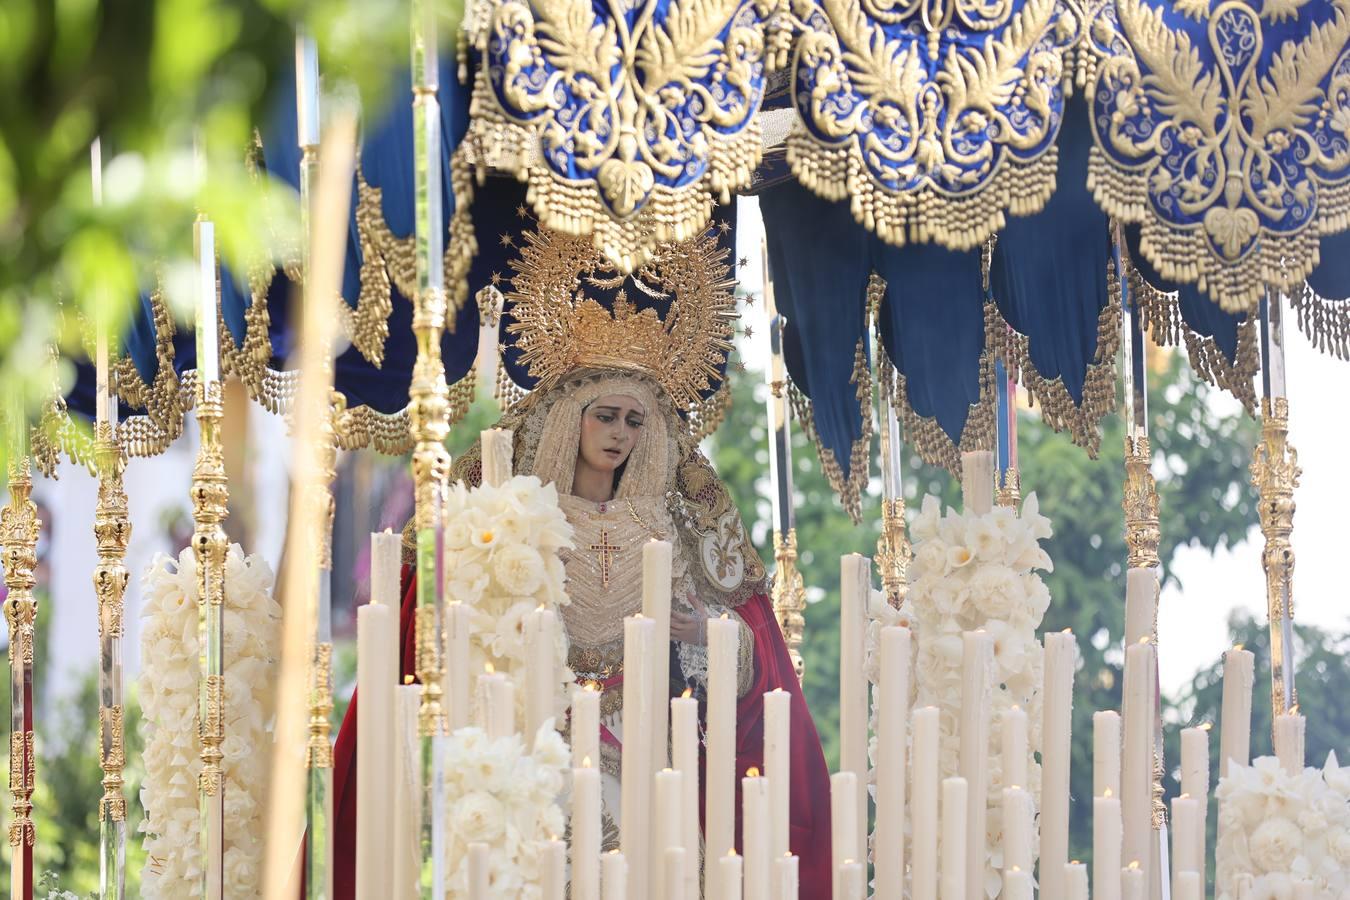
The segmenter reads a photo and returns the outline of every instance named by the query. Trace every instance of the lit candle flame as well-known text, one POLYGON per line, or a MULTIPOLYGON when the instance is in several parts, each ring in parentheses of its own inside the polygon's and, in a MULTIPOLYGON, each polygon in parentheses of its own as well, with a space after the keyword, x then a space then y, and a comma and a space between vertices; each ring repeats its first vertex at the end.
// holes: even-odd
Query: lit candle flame
POLYGON ((1144 645, 1150 643, 1150 637, 1146 635, 1141 637, 1137 644, 1144 645))
POLYGON ((1110 787, 1106 787, 1103 794, 1103 798, 1110 798, 1113 796, 1113 792, 1110 787))
POLYGON ((1299 715, 1299 704, 1295 703, 1289 710, 1289 715, 1299 715))
POLYGON ((726 856, 731 857, 735 857, 738 855, 736 850, 733 846, 727 852, 726 856))
POLYGON ((1244 648, 1244 644, 1240 643, 1234 645, 1233 650, 1235 652, 1242 651, 1244 648))
POLYGON ((592 762, 590 756, 586 754, 582 761, 582 768, 592 768, 592 762))
POLYGON ((1191 795, 1187 792, 1183 792, 1178 799, 1189 799, 1191 795))
POLYGON ((729 618, 729 614, 725 612, 721 614, 720 619, 725 620, 729 618))
POLYGON ((403 684, 408 685, 412 684, 414 681, 414 675, 403 675, 403 684))
POLYGON ((1138 860, 1134 860, 1129 864, 1128 868, 1132 870, 1136 870, 1140 869, 1140 863, 1138 860))
POLYGON ((1016 865, 1011 866, 1011 871, 1015 873, 1020 873, 1021 871, 1020 867, 1016 865))
POLYGON ((1072 629, 1071 627, 1067 627, 1062 630, 1061 634, 1073 634, 1072 629))
POLYGON ((1206 722, 1199 725, 1200 730, 1206 732, 1212 730, 1213 726, 1213 722, 1206 722))
POLYGON ((761 771, 756 767, 752 766, 746 770, 746 777, 753 778, 759 777, 761 771))
POLYGON ((490 674, 495 674, 495 668, 492 662, 489 661, 484 664, 485 673, 490 674))
POLYGON ((689 699, 692 694, 692 688, 685 688, 681 695, 681 699, 689 699))

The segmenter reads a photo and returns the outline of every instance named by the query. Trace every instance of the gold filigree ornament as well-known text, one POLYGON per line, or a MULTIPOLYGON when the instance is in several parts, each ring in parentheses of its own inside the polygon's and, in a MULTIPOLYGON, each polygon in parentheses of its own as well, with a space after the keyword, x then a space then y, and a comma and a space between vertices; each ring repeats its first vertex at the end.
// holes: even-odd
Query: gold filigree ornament
POLYGON ((1250 310, 1267 290, 1294 294, 1319 260, 1319 238, 1350 227, 1350 0, 1332 0, 1303 9, 1291 2, 1264 2, 1260 13, 1247 2, 1159 4, 1153 0, 1119 0, 1113 5, 1125 49, 1101 62, 1089 91, 1094 137, 1088 183, 1098 203, 1110 214, 1141 225, 1141 250, 1165 279, 1196 283, 1227 311, 1250 310))
POLYGON ((625 274, 645 264, 662 244, 694 238, 710 218, 715 196, 728 203, 732 192, 748 186, 763 153, 757 115, 765 91, 765 72, 786 62, 787 0, 580 0, 483 0, 472 10, 467 30, 480 60, 473 91, 470 128, 456 158, 483 171, 488 166, 511 172, 530 184, 529 198, 542 226, 593 238, 595 245, 625 274))
POLYGON ((651 259, 628 277, 586 238, 541 228, 525 233, 520 257, 514 262, 510 334, 514 335, 522 363, 544 388, 581 368, 608 368, 639 372, 655 379, 682 412, 700 407, 702 395, 722 379, 721 368, 731 347, 732 323, 736 315, 729 255, 709 228, 692 241, 658 245, 651 259), (663 318, 651 304, 639 310, 624 289, 626 283, 644 297, 668 308, 663 318), (586 294, 587 290, 614 292, 611 309, 586 294))
POLYGON ((1004 225, 1006 214, 1027 215, 1039 211, 1054 189, 1057 155, 1055 143, 1065 105, 1064 53, 1076 35, 1076 23, 1064 4, 1051 0, 794 0, 793 9, 803 28, 793 53, 791 96, 801 122, 787 140, 787 158, 794 174, 807 187, 829 200, 850 199, 855 219, 890 243, 933 242, 956 249, 972 249, 1004 225))

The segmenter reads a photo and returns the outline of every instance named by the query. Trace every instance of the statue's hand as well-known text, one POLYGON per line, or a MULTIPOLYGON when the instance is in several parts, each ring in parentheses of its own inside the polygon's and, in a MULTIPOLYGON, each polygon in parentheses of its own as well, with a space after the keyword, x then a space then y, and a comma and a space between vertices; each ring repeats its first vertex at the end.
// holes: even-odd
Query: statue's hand
POLYGON ((701 646, 706 644, 706 623, 708 616, 707 608, 694 593, 690 592, 686 598, 690 606, 694 610, 693 614, 687 614, 672 610, 671 619, 671 635, 674 640, 701 646))

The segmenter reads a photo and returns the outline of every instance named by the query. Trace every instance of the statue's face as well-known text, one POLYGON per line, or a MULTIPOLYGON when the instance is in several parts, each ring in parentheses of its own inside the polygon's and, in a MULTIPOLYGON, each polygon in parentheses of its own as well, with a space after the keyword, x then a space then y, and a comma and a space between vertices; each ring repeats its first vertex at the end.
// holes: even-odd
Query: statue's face
POLYGON ((640 434, 647 411, 638 401, 625 395, 613 394, 599 397, 585 409, 582 416, 579 456, 581 461, 589 467, 600 471, 613 472, 627 460, 640 434))

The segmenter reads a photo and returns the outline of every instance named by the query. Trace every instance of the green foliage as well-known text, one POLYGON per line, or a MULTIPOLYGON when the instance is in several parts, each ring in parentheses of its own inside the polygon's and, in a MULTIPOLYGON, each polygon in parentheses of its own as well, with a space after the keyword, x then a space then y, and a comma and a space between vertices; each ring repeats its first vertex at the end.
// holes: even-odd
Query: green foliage
MULTIPOLYGON (((1044 577, 1053 599, 1043 630, 1074 629, 1084 660, 1076 679, 1072 781, 1074 822, 1091 821, 1092 711, 1120 708, 1124 614, 1123 433, 1120 418, 1109 415, 1103 423, 1102 458, 1095 460, 1030 414, 1019 419, 1019 461, 1024 492, 1037 491, 1042 512, 1052 521, 1056 535, 1045 544, 1056 568, 1044 577)), ((1165 569, 1180 544, 1193 543, 1210 550, 1242 540, 1257 519, 1246 467, 1258 432, 1254 422, 1239 412, 1218 416, 1207 408, 1212 391, 1194 377, 1180 356, 1170 354, 1164 371, 1154 373, 1150 404, 1155 463, 1161 501, 1162 557, 1165 569)), ((874 556, 879 530, 879 497, 864 497, 862 525, 852 526, 823 478, 814 449, 797 428, 793 437, 795 504, 801 568, 810 596, 803 652, 806 662, 804 689, 832 769, 838 763, 839 557, 852 551, 874 556)), ((763 400, 755 397, 756 377, 733 377, 733 406, 713 446, 713 461, 739 502, 756 544, 772 565, 766 430, 763 400)), ((934 493, 948 506, 959 503, 959 487, 945 472, 922 464, 907 451, 904 468, 907 503, 913 513, 923 493, 934 493)), ((1071 852, 1077 858, 1090 858, 1090 831, 1073 834, 1071 852)))
MULTIPOLYGON (((354 93, 371 118, 388 102, 388 75, 410 57, 408 0, 158 0, 112 7, 89 0, 5 0, 0 12, 0 180, 0 382, 21 395, 31 418, 56 381, 71 378, 68 364, 58 371, 49 366, 48 345, 56 343, 67 358, 84 356, 84 340, 100 322, 120 334, 139 291, 148 291, 162 273, 170 304, 185 320, 191 307, 190 280, 182 277, 193 253, 193 222, 200 211, 215 221, 222 260, 242 271, 247 260, 274 255, 295 241, 299 198, 278 180, 252 177, 243 164, 257 124, 264 122, 279 80, 294 64, 294 37, 302 23, 320 49, 327 112, 354 93), (89 146, 100 137, 104 164, 104 205, 93 206, 89 146), (194 159, 194 144, 203 149, 200 167, 194 159)), ((463 6, 454 0, 435 6, 443 35, 451 35, 463 6)), ((0 449, 14 441, 6 431, 0 449)))

